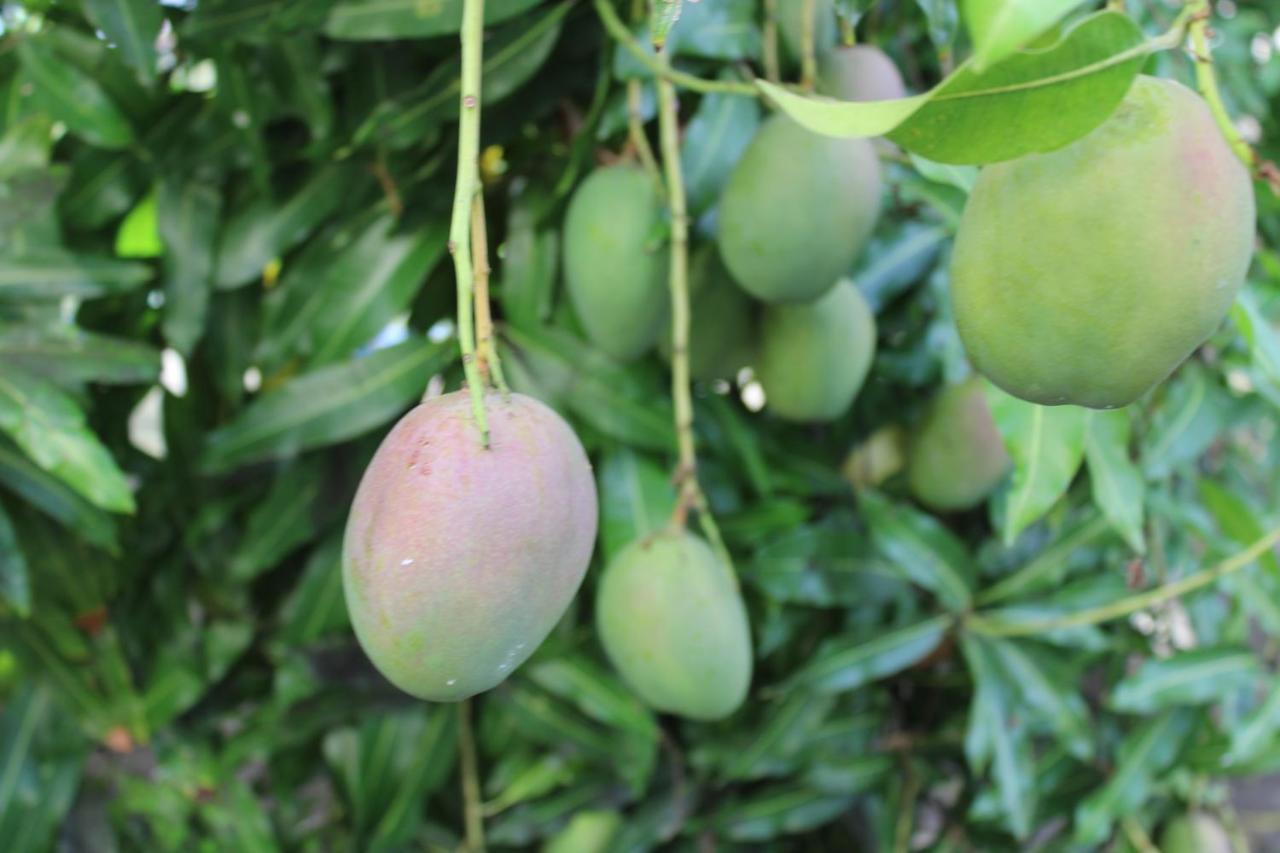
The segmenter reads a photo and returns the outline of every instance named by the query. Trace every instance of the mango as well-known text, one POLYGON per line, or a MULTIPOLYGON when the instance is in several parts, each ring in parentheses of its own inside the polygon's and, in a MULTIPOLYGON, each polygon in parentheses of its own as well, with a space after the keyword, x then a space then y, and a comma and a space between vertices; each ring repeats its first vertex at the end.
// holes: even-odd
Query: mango
MULTIPOLYGON (((691 311, 691 326, 689 340, 689 364, 692 377, 701 381, 731 377, 752 359, 758 324, 754 304, 733 281, 724 267, 714 246, 705 246, 695 252, 690 262, 689 279, 691 311)), ((664 360, 671 363, 671 330, 668 322, 659 340, 658 349, 664 360)))
POLYGON ((964 382, 944 388, 937 395, 917 429, 911 443, 907 468, 908 483, 912 493, 920 503, 933 510, 944 512, 965 510, 977 506, 993 491, 1009 470, 1011 462, 987 404, 982 379, 974 377, 964 382))
POLYGON ((865 299, 850 280, 841 280, 822 297, 808 304, 767 306, 763 315, 760 354, 754 369, 766 395, 767 407, 783 419, 802 422, 822 422, 834 420, 848 411, 862 386, 872 363, 876 341, 875 319, 865 299))
POLYGON ((666 316, 668 256, 660 237, 663 204, 652 178, 637 166, 619 165, 597 169, 576 189, 565 216, 563 244, 564 274, 569 299, 589 340, 599 349, 621 361, 634 360, 654 346, 666 316))
POLYGON ((496 686, 533 653, 561 617, 580 584, 590 558, 597 528, 597 496, 590 464, 573 430, 550 407, 522 394, 485 396, 491 446, 483 447, 467 391, 457 391, 422 403, 403 416, 382 442, 360 481, 345 531, 342 572, 347 606, 359 643, 379 671, 404 692, 432 701, 458 701, 496 686))
POLYGON ((624 825, 622 815, 616 810, 601 810, 576 811, 565 827, 553 836, 545 841, 542 847, 542 853, 609 853, 613 839, 624 825))
POLYGON ((952 298, 962 342, 977 369, 1011 394, 1036 403, 1111 408, 1129 404, 1163 380, 1218 328, 1244 279, 1254 246, 1255 206, 1250 177, 1223 138, 1202 98, 1175 81, 1140 76, 1114 114, 1090 134, 1059 150, 989 166, 982 170, 963 213, 952 261, 952 298))
POLYGON ((667 529, 632 543, 612 557, 600 580, 596 608, 597 631, 612 664, 643 701, 658 710, 700 720, 716 720, 731 714, 744 701, 752 675, 752 649, 747 615, 732 568, 724 564, 703 540, 684 530, 667 529))
POLYGON ((1219 821, 1208 813, 1199 812, 1175 817, 1166 825, 1159 838, 1159 848, 1162 853, 1232 853, 1233 847, 1230 837, 1219 821))
POLYGON ((881 198, 880 168, 873 146, 866 140, 836 139, 811 133, 780 113, 765 121, 734 168, 722 194, 719 210, 719 241, 722 259, 735 280, 751 295, 766 302, 801 302, 813 300, 829 290, 840 276, 847 274, 868 240, 879 214, 881 198))
POLYGON ((820 94, 846 101, 870 101, 906 98, 907 92, 902 76, 891 59, 879 48, 869 45, 854 45, 836 48, 824 54, 819 61, 816 91, 820 94))

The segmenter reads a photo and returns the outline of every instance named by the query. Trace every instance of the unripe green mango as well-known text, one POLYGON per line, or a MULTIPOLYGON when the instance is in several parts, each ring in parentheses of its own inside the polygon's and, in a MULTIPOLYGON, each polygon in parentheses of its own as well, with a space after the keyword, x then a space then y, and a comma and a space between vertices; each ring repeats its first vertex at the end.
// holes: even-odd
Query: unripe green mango
POLYGON ((892 60, 879 48, 869 45, 855 45, 836 48, 824 54, 819 61, 817 93, 846 101, 868 101, 896 99, 906 97, 907 93, 903 78, 892 60))
MULTIPOLYGON (((730 377, 751 361, 758 328, 755 305, 733 281, 724 267, 714 246, 704 246, 694 254, 690 262, 689 277, 691 312, 691 326, 689 338, 689 363, 692 378, 706 380, 730 377)), ((671 355, 671 330, 668 322, 659 340, 659 352, 669 364, 671 355)))
POLYGON ((864 382, 874 357, 876 341, 875 319, 866 301, 854 284, 846 279, 840 281, 824 295, 810 304, 766 306, 763 316, 760 353, 756 365, 756 374, 765 392, 768 408, 784 419, 802 422, 821 422, 834 420, 848 411, 864 382))
POLYGON ((840 276, 847 274, 870 236, 879 213, 881 198, 880 166, 870 141, 858 139, 836 139, 811 133, 780 113, 764 122, 730 175, 719 206, 719 241, 722 259, 737 282, 750 294, 766 302, 800 302, 812 300, 825 293, 840 276))
MULTIPOLYGON (((777 4, 777 23, 781 42, 788 56, 798 64, 802 61, 803 53, 804 0, 780 0, 777 4)), ((820 56, 836 44, 838 36, 837 20, 832 0, 814 0, 814 37, 815 53, 820 56)))
POLYGON ((1108 408, 1128 405, 1164 379, 1216 329, 1230 307, 1247 270, 1254 242, 1255 207, 1250 177, 1223 138, 1202 98, 1172 80, 1139 77, 1116 112, 1092 133, 1059 150, 985 167, 970 195, 957 236, 952 265, 952 296, 959 333, 974 366, 1008 392, 1031 402, 1108 408))
POLYGON ((1011 461, 991 415, 981 378, 973 377, 965 382, 947 387, 940 391, 917 429, 910 448, 907 475, 911 493, 925 506, 937 511, 959 511, 977 506, 992 492, 1008 472, 1011 461))
POLYGON ((1229 836, 1221 824, 1212 816, 1201 812, 1185 815, 1181 815, 1171 820, 1160 834, 1159 847, 1161 853, 1232 853, 1233 847, 1229 836))
POLYGON ((636 541, 615 555, 606 567, 599 585, 596 613, 597 631, 613 666, 644 701, 656 709, 694 719, 711 720, 722 718, 737 709, 746 696, 752 672, 752 649, 747 615, 732 568, 724 564, 703 540, 683 530, 666 530, 636 541))
POLYGON ((614 836, 623 825, 622 818, 618 811, 608 810, 577 811, 565 827, 545 842, 542 848, 543 853, 609 853, 614 836))
POLYGON ((654 345, 666 316, 668 255, 659 239, 663 206, 652 178, 636 166, 618 165, 596 169, 577 189, 569 205, 564 224, 563 250, 565 279, 569 298, 589 340, 599 349, 625 362, 643 354, 654 345))
POLYGON ((382 442, 362 477, 347 524, 343 549, 343 582, 347 605, 358 640, 376 667, 395 685, 416 697, 434 701, 457 701, 496 686, 532 654, 561 617, 580 584, 590 558, 597 526, 597 496, 589 462, 574 432, 552 409, 522 394, 485 396, 491 446, 483 448, 467 391, 459 391, 423 402, 404 416, 382 442))

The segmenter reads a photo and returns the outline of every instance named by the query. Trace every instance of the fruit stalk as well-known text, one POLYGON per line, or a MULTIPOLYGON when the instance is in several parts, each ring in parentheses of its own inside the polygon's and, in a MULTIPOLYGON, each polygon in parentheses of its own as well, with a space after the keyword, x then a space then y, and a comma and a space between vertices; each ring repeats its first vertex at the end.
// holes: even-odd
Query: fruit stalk
POLYGON ((1249 565, 1280 543, 1280 527, 1271 531, 1234 556, 1190 576, 1102 606, 1062 616, 1034 622, 1005 623, 987 619, 980 615, 971 616, 965 624, 969 630, 989 636, 1006 637, 1037 635, 1050 631, 1101 623, 1123 617, 1199 589, 1249 565))
POLYGON ((1254 151, 1240 135, 1227 111, 1218 86, 1208 37, 1209 23, 1211 12, 1209 0, 1190 0, 1186 8, 1190 12, 1189 33, 1198 89, 1208 105, 1217 124, 1236 155, 1252 173, 1258 165, 1254 151))
POLYGON ((777 7, 778 0, 765 0, 764 5, 763 40, 763 63, 767 81, 777 84, 781 82, 778 42, 777 7))
POLYGON ((466 382, 471 397, 473 415, 484 446, 488 448, 489 434, 483 396, 484 388, 477 362, 473 310, 474 272, 472 264, 470 233, 473 200, 479 191, 478 158, 479 154, 480 102, 484 0, 465 0, 461 30, 462 62, 459 117, 457 172, 448 247, 454 262, 456 282, 458 334, 466 382))
POLYGON ((474 269, 474 302, 477 348, 478 371, 483 383, 492 382, 501 392, 508 393, 508 389, 494 342, 492 321, 489 298, 489 279, 491 271, 488 257, 486 216, 482 191, 477 191, 473 199, 471 218, 472 261, 474 269))
POLYGON ((485 847, 482 806, 475 743, 471 721, 472 701, 468 699, 458 704, 459 738, 459 747, 464 805, 465 836, 468 853, 484 853, 485 847))
POLYGON ((816 4, 815 0, 803 0, 802 15, 801 43, 802 47, 802 63, 801 85, 804 90, 812 91, 814 87, 817 73, 816 46, 815 29, 816 4))

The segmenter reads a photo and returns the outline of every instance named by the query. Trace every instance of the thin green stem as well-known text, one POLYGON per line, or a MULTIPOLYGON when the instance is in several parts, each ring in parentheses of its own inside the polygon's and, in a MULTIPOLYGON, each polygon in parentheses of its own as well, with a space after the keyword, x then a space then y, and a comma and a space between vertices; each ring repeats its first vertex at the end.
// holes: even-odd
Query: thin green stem
POLYGON ((642 166, 654 181, 660 193, 664 193, 662 176, 648 138, 644 130, 644 124, 641 110, 642 104, 642 81, 633 78, 627 82, 628 122, 629 140, 638 157, 642 166))
POLYGON ((803 0, 801 34, 802 38, 801 63, 802 67, 801 80, 801 85, 804 90, 813 91, 817 73, 816 48, 816 0, 803 0))
POLYGON ((657 76, 689 90, 704 93, 723 93, 754 97, 759 95, 754 86, 749 83, 703 79, 674 69, 643 48, 633 37, 608 0, 593 0, 598 15, 607 32, 642 64, 657 76))
POLYGON ((478 371, 483 382, 491 382, 503 393, 509 393, 494 340, 489 292, 490 268, 488 253, 487 229, 483 193, 479 190, 473 197, 471 224, 471 244, 474 273, 474 302, 478 371))
POLYGON ((473 415, 485 447, 489 446, 489 433, 484 403, 484 388, 476 360, 475 328, 472 309, 474 276, 470 247, 470 228, 473 198, 479 191, 478 163, 480 127, 482 53, 484 0, 465 0, 461 30, 462 62, 459 115, 457 172, 448 247, 454 262, 456 280, 458 333, 466 382, 471 396, 473 415))
POLYGON ((777 16, 777 6, 778 0, 764 0, 764 17, 762 29, 763 43, 763 62, 766 79, 770 82, 777 84, 781 82, 777 16))
POLYGON ((485 849, 483 818, 483 808, 479 778, 477 756, 471 718, 473 704, 469 698, 458 703, 458 732, 462 790, 464 802, 464 815, 466 846, 469 853, 484 853, 485 849))
POLYGON ((1208 35, 1211 10, 1209 0, 1190 0, 1183 10, 1190 13, 1189 32, 1195 68, 1197 87, 1207 103, 1220 130, 1236 155, 1251 172, 1258 166, 1257 158, 1252 148, 1240 135, 1225 107, 1217 81, 1208 35))
POLYGON ((1190 576, 1105 605, 1066 615, 1037 621, 1011 623, 980 614, 971 615, 966 622, 967 629, 986 635, 1007 637, 1036 635, 1049 631, 1102 623, 1127 616, 1209 585, 1221 578, 1246 567, 1280 543, 1280 528, 1276 528, 1236 555, 1190 576))

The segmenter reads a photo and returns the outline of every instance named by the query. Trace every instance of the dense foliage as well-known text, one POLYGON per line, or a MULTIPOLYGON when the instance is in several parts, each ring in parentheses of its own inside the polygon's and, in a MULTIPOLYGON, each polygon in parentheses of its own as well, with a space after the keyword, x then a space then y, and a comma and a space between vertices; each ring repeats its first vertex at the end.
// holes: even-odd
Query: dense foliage
MULTIPOLYGON (((955 2, 840 0, 861 41, 881 46, 917 94, 944 80, 965 97, 913 101, 880 151, 887 205, 851 275, 874 313, 879 347, 852 413, 821 427, 776 418, 750 373, 695 384, 700 476, 741 580, 754 638, 754 680, 745 706, 723 722, 693 722, 651 712, 610 668, 592 621, 599 568, 635 538, 667 523, 675 449, 667 361, 656 352, 625 366, 588 343, 561 287, 561 230, 570 194, 597 165, 636 160, 632 112, 656 146, 649 24, 636 23, 633 52, 605 33, 597 5, 571 0, 488 0, 482 154, 500 348, 511 385, 551 403, 571 422, 593 460, 602 522, 591 570, 569 613, 529 663, 473 705, 489 845, 533 845, 565 831, 606 837, 605 850, 771 843, 774 849, 1131 849, 1192 808, 1231 817, 1216 779, 1280 768, 1280 561, 1274 551, 1205 585, 1129 607, 1131 597, 1229 560, 1280 522, 1280 338, 1280 205, 1258 182, 1260 250, 1228 322, 1170 379, 1131 407, 1103 413, 1041 407, 988 392, 1014 471, 977 509, 932 513, 913 497, 902 449, 940 388, 970 374, 948 305, 948 254, 976 165, 1068 143, 1102 122, 1140 69, 1192 83, 1193 61, 1181 51, 1140 54, 1013 106, 983 94, 982 66, 1024 81, 1051 73, 1054 49, 1014 53, 1061 17, 1072 51, 1114 57, 1169 27, 1177 10, 1154 0, 1067 29, 1099 3, 1006 2, 1049 19, 1024 31, 965 30, 955 2)), ((343 523, 360 475, 389 425, 423 393, 460 385, 447 235, 454 178, 461 0, 25 0, 0 3, 0 842, 7 849, 450 849, 461 843, 463 803, 457 772, 458 706, 417 702, 391 688, 357 649, 346 617, 339 566, 343 523)), ((1265 158, 1280 155, 1280 10, 1264 0, 1221 0, 1213 54, 1228 108, 1265 158)), ((697 253, 714 243, 721 190, 769 106, 750 94, 680 90, 683 165, 697 253)), ((767 4, 787 19, 802 0, 686 2, 668 37, 676 68, 704 80, 741 81, 765 72, 767 4)), ((802 67, 782 26, 782 78, 797 81, 802 67)), ((695 339, 739 313, 696 310, 695 339)), ((869 127, 862 113, 833 118, 819 107, 813 119, 869 127)), ((771 89, 798 114, 813 104, 771 89)), ((959 3, 973 17, 1000 4, 959 3)))

